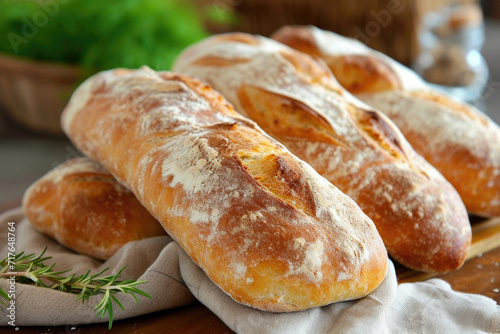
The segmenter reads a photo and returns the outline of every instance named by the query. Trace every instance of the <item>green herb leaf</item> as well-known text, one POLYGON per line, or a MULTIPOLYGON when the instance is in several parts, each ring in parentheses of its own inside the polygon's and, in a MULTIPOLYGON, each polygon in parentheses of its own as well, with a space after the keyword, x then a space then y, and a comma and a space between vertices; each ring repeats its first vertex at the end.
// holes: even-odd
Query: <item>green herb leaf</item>
POLYGON ((195 8, 191 2, 180 0, 73 0, 62 2, 48 2, 56 4, 50 8, 41 1, 7 1, 1 5, 0 16, 0 51, 6 53, 37 60, 80 65, 87 76, 97 71, 119 67, 136 68, 146 65, 156 70, 168 70, 178 53, 187 46, 207 36, 208 32, 203 24, 203 13, 195 8), (47 16, 43 26, 33 21, 34 17, 42 17, 47 16))
MULTIPOLYGON (((16 272, 16 282, 23 283, 33 282, 38 286, 57 290, 77 295, 76 301, 88 302, 90 297, 99 294, 104 295, 94 310, 96 311, 96 316, 103 318, 108 313, 109 328, 111 329, 113 321, 113 303, 115 303, 123 310, 125 310, 123 305, 115 295, 119 293, 131 294, 137 303, 138 301, 134 293, 150 298, 148 294, 136 287, 136 286, 147 282, 130 280, 120 281, 119 278, 124 271, 126 267, 124 267, 115 274, 101 277, 109 268, 107 268, 96 274, 90 276, 90 270, 84 274, 76 277, 72 274, 68 276, 62 276, 71 270, 54 271, 55 264, 48 265, 44 265, 43 262, 51 259, 51 257, 43 257, 47 247, 37 256, 34 254, 24 255, 24 252, 20 253, 15 256, 14 267, 14 272, 16 272)), ((7 279, 12 275, 7 273, 8 261, 4 259, 0 264, 0 279, 7 279)), ((3 299, 10 302, 10 299, 6 293, 0 289, 0 304, 6 305, 3 299)))
POLYGON ((5 299, 8 303, 11 300, 5 292, 0 288, 0 304, 5 305, 7 304, 1 299, 5 299))

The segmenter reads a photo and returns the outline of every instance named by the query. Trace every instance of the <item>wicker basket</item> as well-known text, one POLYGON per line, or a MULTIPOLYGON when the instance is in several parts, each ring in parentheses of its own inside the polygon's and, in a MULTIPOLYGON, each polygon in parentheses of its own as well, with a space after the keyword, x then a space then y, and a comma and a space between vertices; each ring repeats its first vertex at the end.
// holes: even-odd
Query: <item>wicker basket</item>
POLYGON ((71 94, 81 78, 79 69, 75 67, 30 61, 4 54, 0 54, 0 103, 8 114, 17 122, 26 127, 39 133, 53 135, 61 135, 60 116, 71 94))
POLYGON ((221 10, 234 10, 238 12, 240 17, 240 23, 227 29, 236 30, 268 36, 282 26, 290 24, 311 24, 323 29, 334 31, 340 34, 360 39, 371 47, 383 52, 405 64, 410 64, 418 52, 417 32, 420 20, 425 13, 435 10, 444 5, 455 3, 478 3, 478 0, 339 0, 218 0, 214 2, 207 0, 193 0, 202 5, 207 2, 217 4, 221 10), (376 15, 378 14, 396 7, 397 11, 390 11, 390 20, 383 21, 376 15), (379 33, 368 32, 366 27, 376 29, 378 24, 379 33), (360 37, 364 32, 365 36, 360 37))

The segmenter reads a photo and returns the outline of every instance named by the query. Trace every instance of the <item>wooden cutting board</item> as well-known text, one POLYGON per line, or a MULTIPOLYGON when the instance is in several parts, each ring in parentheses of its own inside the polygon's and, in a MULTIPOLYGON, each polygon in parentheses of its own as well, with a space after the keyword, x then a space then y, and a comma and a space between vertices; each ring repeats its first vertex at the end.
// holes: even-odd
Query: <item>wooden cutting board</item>
MULTIPOLYGON (((427 274, 410 270, 396 264, 396 272, 400 283, 420 281, 434 277, 440 278, 448 282, 454 290, 463 292, 480 294, 491 298, 500 304, 500 277, 500 217, 487 220, 471 217, 473 236, 471 248, 466 262, 462 268, 451 273, 440 275, 427 274)), ((171 333, 175 334, 194 333, 219 334, 234 333, 210 310, 200 303, 196 303, 185 307, 163 311, 124 320, 115 321, 111 332, 107 328, 107 323, 87 325, 48 327, 23 327, 16 331, 12 328, 0 328, 0 334, 5 332, 34 334, 43 333, 121 333, 125 334, 140 333, 171 333)), ((0 212, 18 206, 21 201, 15 201, 0 206, 0 212)))

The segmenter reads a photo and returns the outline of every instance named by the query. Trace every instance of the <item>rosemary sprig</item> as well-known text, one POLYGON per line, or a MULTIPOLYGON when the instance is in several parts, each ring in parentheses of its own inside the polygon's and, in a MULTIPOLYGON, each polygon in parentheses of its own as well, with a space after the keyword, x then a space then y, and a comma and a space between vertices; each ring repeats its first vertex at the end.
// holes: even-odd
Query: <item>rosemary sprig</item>
MULTIPOLYGON (((44 257, 47 247, 38 255, 32 254, 27 255, 23 252, 16 254, 13 260, 8 258, 3 259, 0 263, 0 279, 5 279, 14 276, 16 281, 20 283, 34 283, 38 286, 57 290, 77 295, 76 301, 81 300, 83 304, 92 296, 100 294, 104 295, 101 301, 94 309, 96 312, 96 316, 103 318, 107 313, 109 317, 109 329, 111 329, 113 321, 113 303, 115 303, 123 310, 125 309, 116 296, 119 293, 130 294, 138 304, 137 294, 145 297, 152 298, 146 293, 135 286, 147 282, 143 281, 126 280, 122 281, 118 279, 126 267, 123 267, 117 274, 101 277, 109 268, 105 269, 99 273, 90 276, 90 270, 84 274, 79 276, 72 274, 68 276, 62 275, 72 270, 53 271, 55 264, 48 266, 43 263, 53 257, 44 257)), ((0 287, 0 304, 4 304, 4 300, 11 301, 8 296, 0 287)))

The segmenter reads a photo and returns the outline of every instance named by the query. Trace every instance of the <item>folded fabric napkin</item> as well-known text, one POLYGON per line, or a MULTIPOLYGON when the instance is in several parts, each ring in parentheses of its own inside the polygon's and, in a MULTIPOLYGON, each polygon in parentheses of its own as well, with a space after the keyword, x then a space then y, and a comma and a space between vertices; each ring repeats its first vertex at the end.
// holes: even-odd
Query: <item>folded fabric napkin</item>
MULTIPOLYGON (((73 268, 73 273, 82 274, 91 269, 94 274, 110 266, 109 274, 114 273, 127 266, 121 278, 148 281, 139 287, 150 295, 151 299, 139 297, 138 305, 131 296, 126 295, 121 298, 125 311, 115 307, 114 320, 122 319, 190 304, 197 299, 209 308, 237 333, 451 333, 500 333, 500 309, 494 300, 483 296, 454 292, 444 280, 434 279, 425 282, 398 285, 394 267, 391 262, 385 280, 372 294, 359 300, 338 303, 299 312, 285 313, 273 313, 256 310, 235 302, 211 281, 171 237, 157 237, 126 244, 110 259, 104 262, 98 261, 86 256, 76 254, 36 231, 23 216, 23 211, 19 208, 0 214, 0 258, 7 257, 8 222, 15 222, 15 247, 17 252, 39 253, 48 245, 47 256, 53 256, 49 263, 57 263, 55 270, 73 268)), ((74 295, 31 285, 17 283, 15 287, 16 326, 35 326, 75 325, 107 321, 95 316, 94 308, 100 300, 100 296, 91 297, 88 303, 77 302, 74 295)), ((0 312, 0 326, 8 326, 8 310, 2 305, 0 312)), ((6 279, 0 279, 0 288, 6 291, 10 287, 6 279)))

